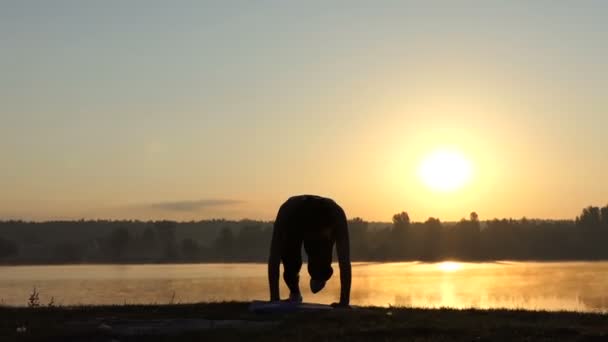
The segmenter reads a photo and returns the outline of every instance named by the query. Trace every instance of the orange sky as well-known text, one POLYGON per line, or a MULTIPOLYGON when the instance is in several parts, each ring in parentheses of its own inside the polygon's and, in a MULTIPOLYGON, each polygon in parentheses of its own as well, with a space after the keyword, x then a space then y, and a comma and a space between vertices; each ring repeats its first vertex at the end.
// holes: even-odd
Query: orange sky
POLYGON ((122 218, 191 220, 217 217, 273 219, 279 205, 292 194, 311 193, 333 197, 352 216, 388 222, 393 214, 406 209, 415 221, 432 216, 455 221, 476 210, 482 219, 501 217, 574 218, 583 206, 607 204, 608 183, 603 181, 608 165, 605 130, 608 125, 608 104, 604 93, 608 86, 607 6, 602 3, 577 8, 553 2, 488 4, 483 1, 470 8, 448 3, 436 8, 426 2, 343 7, 322 2, 295 4, 243 2, 240 6, 193 4, 168 8, 109 3, 96 7, 59 2, 45 5, 18 4, 0 13, 0 74, 0 118, 0 218, 39 219, 122 218), (419 176, 420 163, 434 151, 446 147, 460 152, 472 165, 470 181, 456 192, 438 193, 423 185, 419 176))

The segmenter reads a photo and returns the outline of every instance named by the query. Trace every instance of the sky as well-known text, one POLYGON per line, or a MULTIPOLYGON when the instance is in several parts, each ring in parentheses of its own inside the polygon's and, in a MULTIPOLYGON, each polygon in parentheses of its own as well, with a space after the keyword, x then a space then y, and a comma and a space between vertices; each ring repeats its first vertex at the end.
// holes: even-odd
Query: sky
POLYGON ((608 20, 608 1, 96 1, 0 1, 0 219, 52 220, 89 218, 194 220, 212 218, 273 220, 280 204, 292 195, 307 193, 331 197, 344 208, 348 216, 388 222, 394 213, 406 210, 414 221, 432 216, 455 221, 476 210, 482 220, 496 217, 573 219, 584 206, 608 204, 608 137, 608 20), (440 192, 426 186, 418 175, 422 161, 438 149, 458 151, 471 165, 470 179, 456 191, 440 192))

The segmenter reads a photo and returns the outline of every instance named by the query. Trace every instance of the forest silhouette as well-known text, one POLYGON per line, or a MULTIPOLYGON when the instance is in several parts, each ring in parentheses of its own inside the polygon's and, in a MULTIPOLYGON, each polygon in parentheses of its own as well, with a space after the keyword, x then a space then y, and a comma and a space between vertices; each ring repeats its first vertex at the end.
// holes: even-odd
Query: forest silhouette
MULTIPOLYGON (((210 220, 191 222, 157 221, 119 221, 97 220, 30 222, 12 220, 0 222, 0 263, 7 264, 102 263, 230 262, 263 262, 267 260, 272 231, 272 222, 247 220, 236 221, 210 220)), ((481 221, 475 211, 458 222, 444 223, 432 217, 423 222, 411 222, 407 212, 396 213, 392 218, 392 223, 368 222, 358 217, 348 220, 352 261, 430 261, 449 260, 476 261, 515 260, 608 260, 608 205, 604 207, 588 206, 573 220, 497 219, 481 221)))

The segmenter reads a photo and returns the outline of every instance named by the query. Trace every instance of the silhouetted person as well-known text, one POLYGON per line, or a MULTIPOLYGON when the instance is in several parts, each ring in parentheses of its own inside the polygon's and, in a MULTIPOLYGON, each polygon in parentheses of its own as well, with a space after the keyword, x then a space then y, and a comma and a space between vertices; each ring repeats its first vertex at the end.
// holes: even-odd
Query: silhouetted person
POLYGON ((274 225, 268 265, 268 277, 271 301, 280 300, 279 285, 280 263, 285 267, 283 277, 290 291, 289 300, 301 302, 302 298, 299 286, 299 274, 302 264, 301 249, 303 245, 308 257, 308 271, 311 277, 310 286, 312 292, 316 293, 323 289, 327 281, 334 274, 331 266, 333 246, 335 243, 339 264, 341 288, 339 303, 333 305, 342 306, 348 306, 350 301, 351 271, 348 228, 346 216, 342 208, 331 199, 312 195, 302 195, 289 198, 279 209, 274 225))

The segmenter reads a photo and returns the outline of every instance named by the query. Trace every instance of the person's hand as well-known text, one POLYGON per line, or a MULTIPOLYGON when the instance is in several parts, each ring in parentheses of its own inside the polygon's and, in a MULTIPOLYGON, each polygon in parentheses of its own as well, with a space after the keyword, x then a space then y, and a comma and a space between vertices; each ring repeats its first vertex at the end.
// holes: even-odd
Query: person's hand
POLYGON ((345 303, 332 303, 331 306, 335 309, 351 309, 351 306, 349 304, 345 303))

